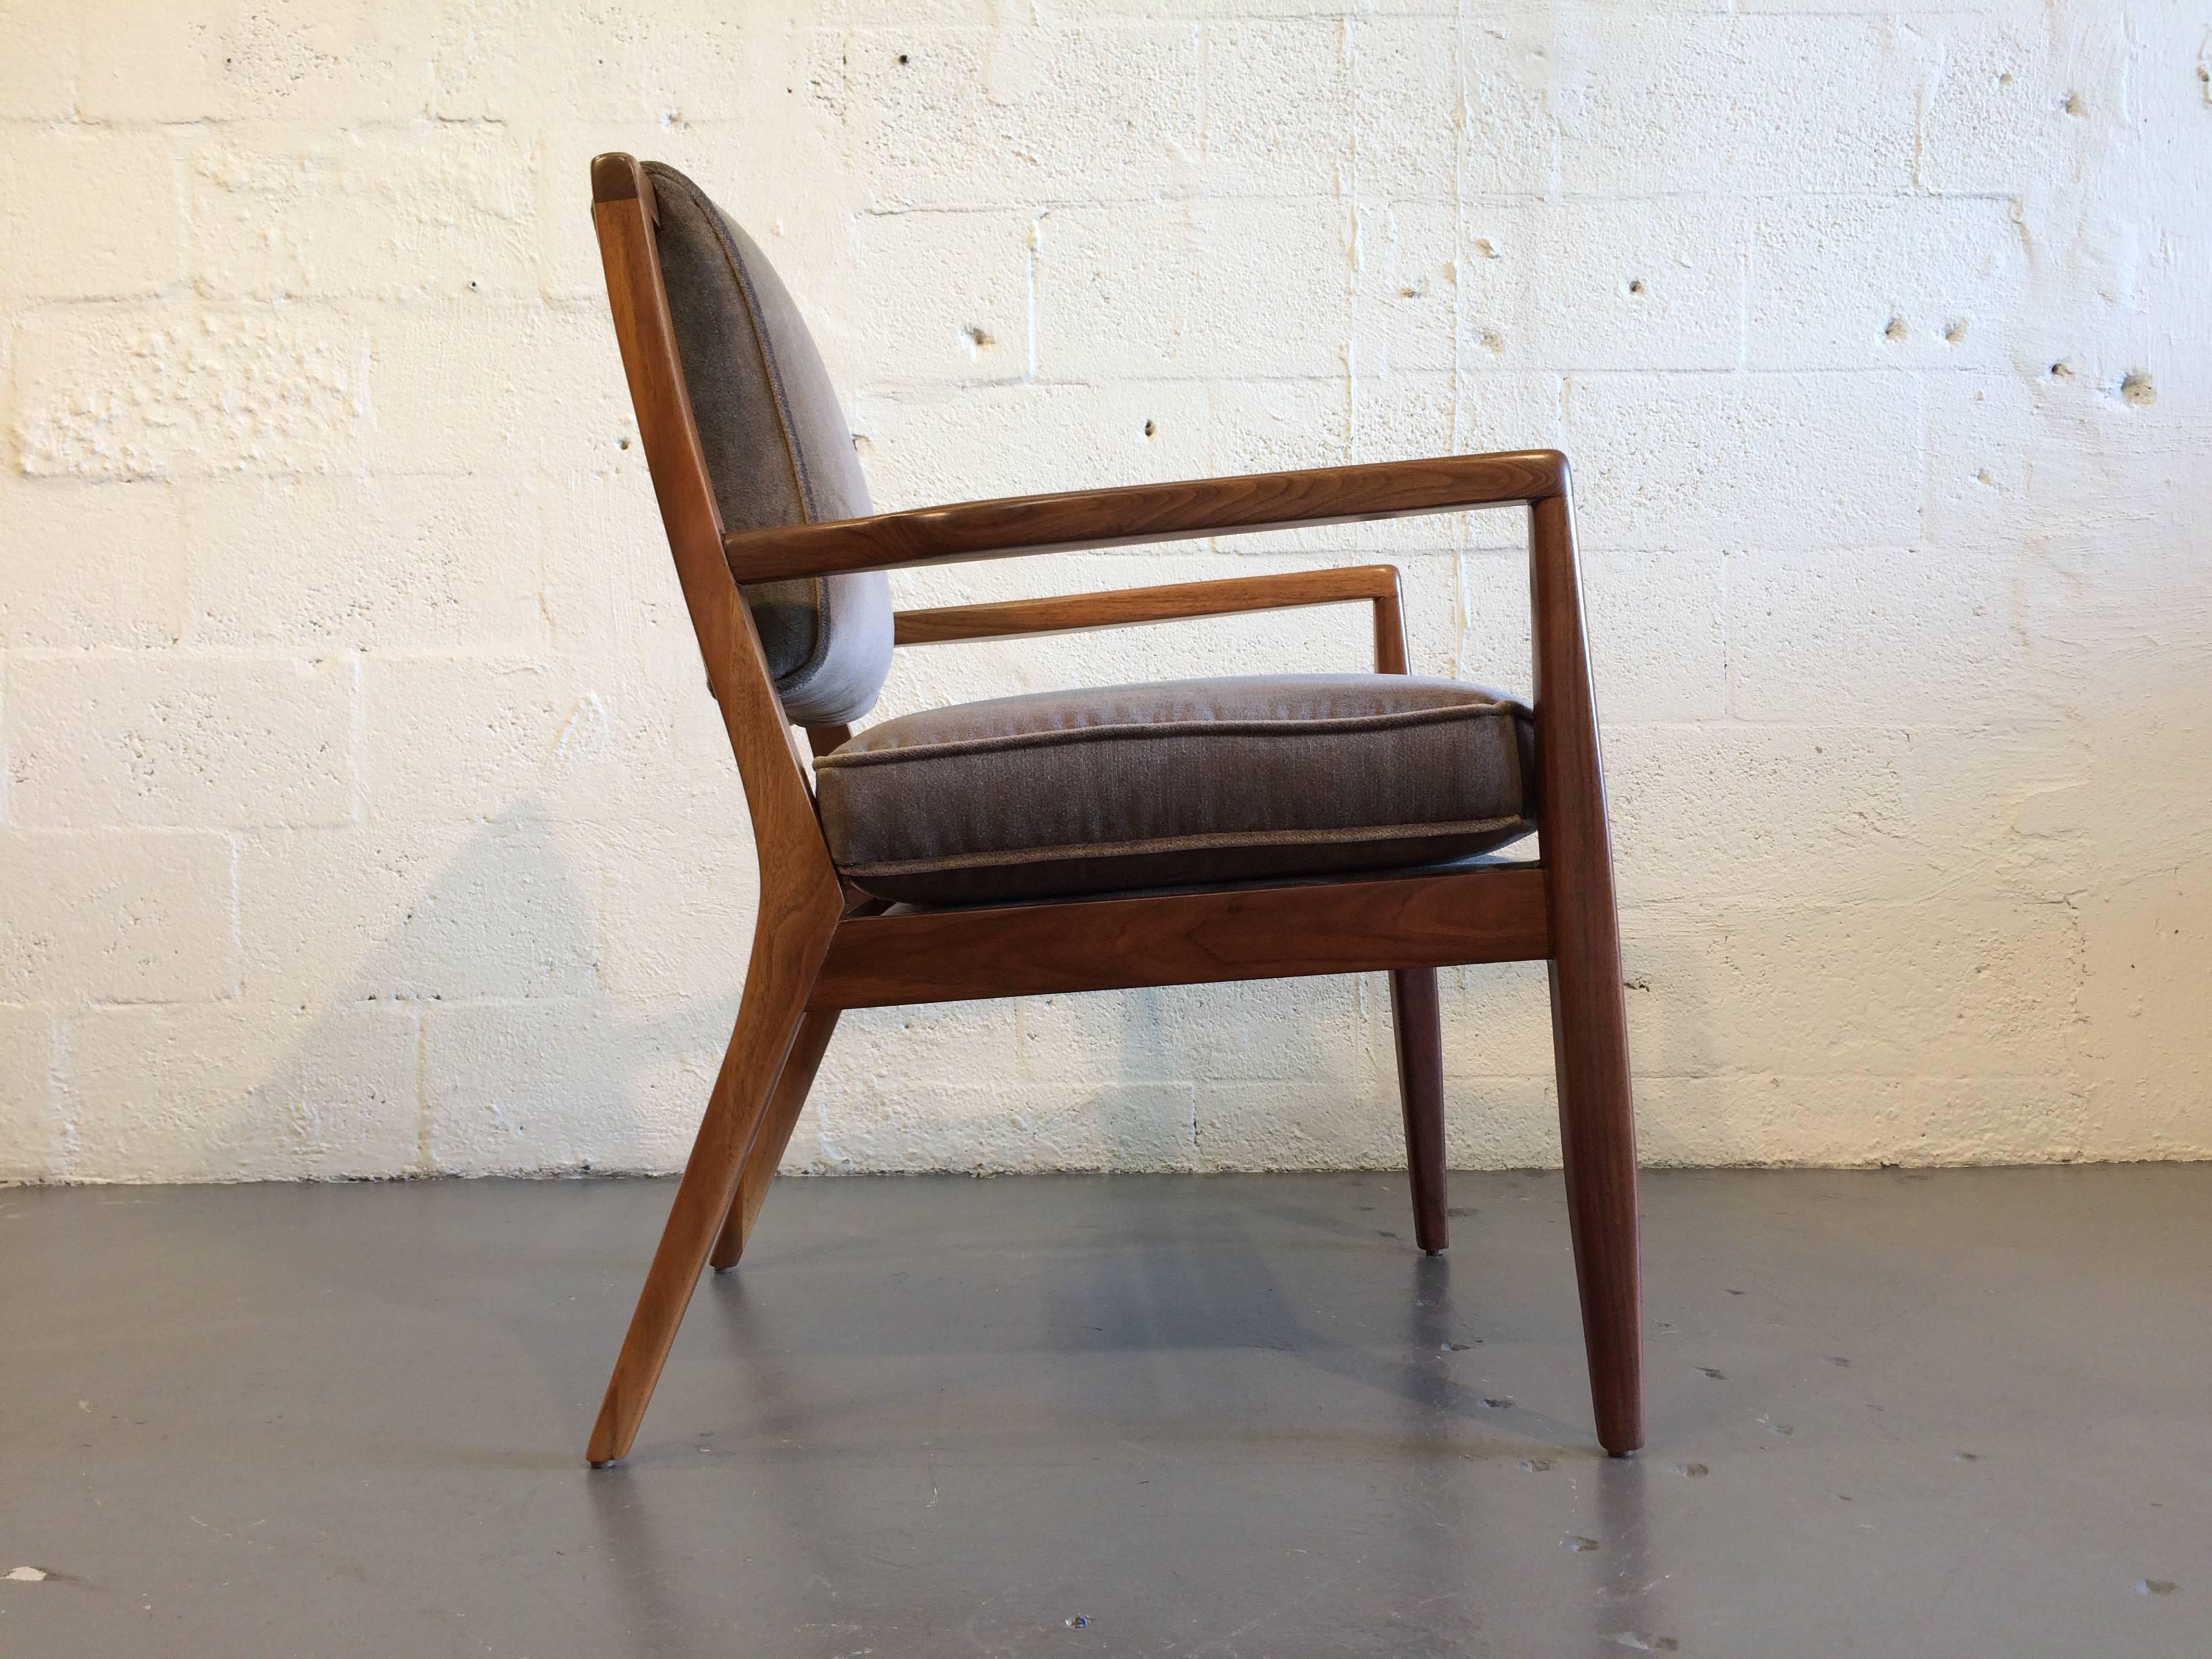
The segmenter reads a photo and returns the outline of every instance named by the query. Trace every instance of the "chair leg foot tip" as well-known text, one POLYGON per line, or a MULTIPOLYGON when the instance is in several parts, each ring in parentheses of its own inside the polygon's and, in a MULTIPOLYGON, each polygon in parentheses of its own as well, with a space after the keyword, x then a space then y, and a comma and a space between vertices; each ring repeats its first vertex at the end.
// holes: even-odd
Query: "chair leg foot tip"
POLYGON ((1425 1247, 1424 1253, 1427 1257, 1437 1257, 1444 1255, 1444 1247, 1438 1246, 1431 1248, 1425 1247))
POLYGON ((588 1467, 595 1470, 609 1468, 615 1466, 620 1460, 615 1459, 586 1459, 588 1467))

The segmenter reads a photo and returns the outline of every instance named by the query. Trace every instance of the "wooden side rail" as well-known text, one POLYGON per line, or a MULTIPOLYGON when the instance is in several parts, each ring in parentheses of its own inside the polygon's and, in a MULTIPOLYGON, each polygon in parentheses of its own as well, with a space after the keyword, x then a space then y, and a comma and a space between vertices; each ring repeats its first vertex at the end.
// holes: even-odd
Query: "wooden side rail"
POLYGON ((816 1011, 1522 960, 1544 957, 1549 939, 1544 872, 1537 863, 1504 863, 1452 871, 1066 902, 892 913, 840 921, 807 1003, 816 1011))
POLYGON ((1543 450, 1412 460, 1012 498, 951 505, 859 519, 732 532, 724 541, 731 573, 741 585, 861 570, 905 568, 1051 551, 1120 546, 1212 535, 1370 521, 1487 506, 1536 502, 1560 498, 1569 488, 1567 459, 1557 451, 1543 450))
POLYGON ((962 641, 1017 635, 1054 635, 1159 622, 1364 600, 1395 609, 1399 602, 1399 571, 1391 565, 1369 565, 901 611, 895 617, 895 642, 900 646, 962 641))

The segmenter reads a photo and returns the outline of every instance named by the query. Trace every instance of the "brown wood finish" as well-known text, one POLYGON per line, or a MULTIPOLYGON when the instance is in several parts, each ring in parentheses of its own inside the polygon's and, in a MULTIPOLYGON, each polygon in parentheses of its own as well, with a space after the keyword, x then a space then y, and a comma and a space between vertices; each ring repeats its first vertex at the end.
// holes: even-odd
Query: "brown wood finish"
POLYGON ((1389 573, 1388 591, 1374 594, 1373 622, 1375 667, 1379 673, 1403 674, 1409 672, 1409 659, 1403 617, 1399 572, 1393 567, 1376 567, 1389 573))
POLYGON ((744 1162, 736 1197, 732 1200, 709 1258, 715 1272, 726 1272, 738 1262, 795 1127, 838 1021, 838 1011, 808 1011, 801 1021, 769 1098, 767 1110, 744 1162))
POLYGON ((587 1461, 599 1467, 626 1456, 702 1270, 738 1196, 743 1161, 761 1128, 765 1106, 801 1022, 803 998, 826 943, 826 928, 798 937, 768 926, 766 919, 758 926, 737 1024, 606 1391, 586 1451, 587 1461))
POLYGON ((1565 1180, 1598 1434, 1608 1451, 1620 1455, 1643 1444, 1636 1156, 1620 948, 1606 803, 1570 503, 1562 495, 1531 506, 1531 586, 1540 832, 1552 939, 1548 965, 1565 1180))
POLYGON ((1442 1253, 1449 1245, 1449 1207, 1445 1146, 1440 1001, 1437 970, 1432 968, 1395 970, 1390 975, 1393 1022, 1417 1246, 1431 1255, 1442 1253))
POLYGON ((895 617, 895 642, 901 646, 961 641, 1015 635, 1046 635, 1250 611, 1303 607, 1358 600, 1397 603, 1398 572, 1387 565, 1288 573, 1031 599, 902 611, 895 617))
POLYGON ((1213 535, 1370 521, 1483 506, 1522 503, 1559 493, 1565 474, 1565 458, 1553 450, 1389 462, 970 502, 847 520, 775 527, 729 535, 726 543, 730 568, 739 582, 750 583, 866 569, 919 567, 982 558, 1137 544, 1213 535))
MULTIPOLYGON (((1429 1255, 1441 1254, 1449 1245, 1448 1175, 1444 1132, 1441 1009, 1435 968, 1397 968, 1389 974, 1393 1026, 1417 1245, 1429 1255)), ((1376 595, 1373 621, 1376 669, 1380 673, 1409 672, 1409 656, 1396 570, 1390 569, 1389 592, 1376 595)))
POLYGON ((650 183, 629 157, 601 157, 593 163, 594 210, 616 327, 643 447, 690 614, 744 784, 762 866, 775 878, 763 884, 753 947, 737 1026, 616 1365, 586 1453, 599 1465, 626 1455, 690 1297, 738 1189, 739 1174, 842 907, 842 890, 820 832, 750 616, 721 555, 722 531, 680 368, 652 231, 650 183))
POLYGON ((1540 958, 1547 945, 1544 879, 1540 866, 1525 863, 1443 873, 1197 890, 1186 892, 951 909, 895 910, 879 916, 848 918, 837 929, 810 1001, 816 1009, 863 1007, 1317 975, 1540 958))
MULTIPOLYGON (((983 502, 725 536, 684 383, 654 245, 652 186, 632 157, 608 155, 593 161, 594 211, 625 373, 678 576, 744 787, 761 868, 759 916, 737 1024, 589 1443, 595 1466, 627 1455, 689 1299, 709 1258, 724 1266, 739 1256, 841 1009, 890 1003, 1373 969, 1391 970, 1418 1231, 1425 1249, 1443 1242, 1441 1060, 1434 968, 1493 959, 1549 958, 1567 1179, 1599 1437, 1615 1454, 1640 1443, 1633 1146, 1608 840, 1563 457, 1549 451, 1454 458, 983 502), (886 908, 844 890, 822 836, 803 760, 774 690, 738 582, 1505 504, 1530 507, 1542 862, 932 912, 886 908)), ((1397 574, 1385 566, 905 614, 897 623, 902 643, 1045 632, 1295 604, 1370 600, 1378 670, 1407 672, 1397 574)), ((844 728, 815 728, 806 738, 817 756, 847 738, 844 728)))

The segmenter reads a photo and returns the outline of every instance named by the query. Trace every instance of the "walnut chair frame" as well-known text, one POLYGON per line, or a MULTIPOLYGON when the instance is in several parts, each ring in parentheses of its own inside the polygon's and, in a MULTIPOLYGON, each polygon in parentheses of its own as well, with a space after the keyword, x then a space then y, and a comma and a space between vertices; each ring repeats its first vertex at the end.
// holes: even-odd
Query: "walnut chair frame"
MULTIPOLYGON (((633 157, 609 154, 593 161, 594 216, 622 357, 649 469, 684 593, 741 776, 761 863, 758 918, 736 1025, 588 1443, 588 1462, 602 1467, 627 1455, 702 1270, 737 1263, 842 1009, 992 997, 1379 970, 1389 972, 1418 1244, 1433 1254, 1447 1243, 1438 967, 1514 960, 1547 962, 1566 1190, 1598 1440, 1617 1456, 1643 1443, 1636 1160, 1612 861, 1565 456, 1551 450, 1455 457, 981 501, 725 535, 690 406, 656 247, 653 184, 633 157), (1363 521, 1520 503, 1528 510, 1540 860, 1148 894, 943 908, 885 906, 840 880, 740 584, 1296 526, 1363 521)), ((894 636, 900 646, 1066 631, 1344 601, 1372 605, 1376 671, 1407 671, 1397 571, 1364 567, 899 613, 894 636)), ((807 730, 817 756, 847 739, 842 726, 807 730)))

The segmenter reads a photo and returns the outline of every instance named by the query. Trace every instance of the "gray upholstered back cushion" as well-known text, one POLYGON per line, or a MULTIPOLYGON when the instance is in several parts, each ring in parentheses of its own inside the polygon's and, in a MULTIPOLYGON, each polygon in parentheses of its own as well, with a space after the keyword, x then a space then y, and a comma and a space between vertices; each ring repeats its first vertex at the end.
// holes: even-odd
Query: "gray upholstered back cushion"
MULTIPOLYGON (((658 246, 683 368, 718 504, 727 531, 864 516, 872 510, 850 436, 822 359, 791 297, 756 245, 684 175, 661 163, 647 163, 659 212, 658 246)), ((892 612, 887 577, 871 573, 752 586, 745 592, 786 714, 796 724, 836 725, 860 717, 872 707, 887 674, 892 647, 892 612)))

